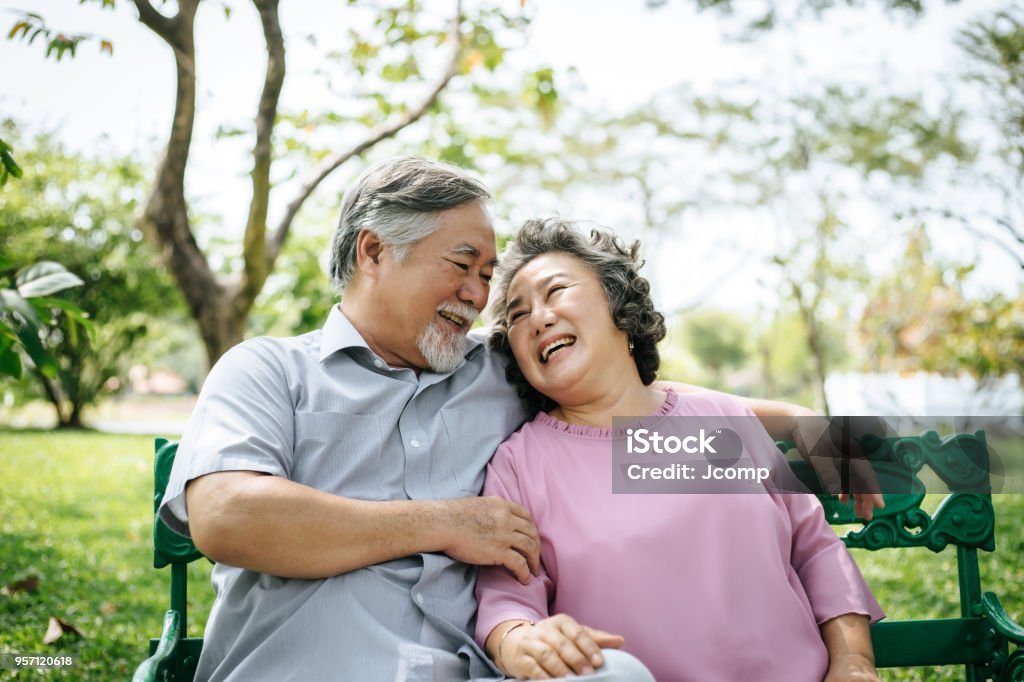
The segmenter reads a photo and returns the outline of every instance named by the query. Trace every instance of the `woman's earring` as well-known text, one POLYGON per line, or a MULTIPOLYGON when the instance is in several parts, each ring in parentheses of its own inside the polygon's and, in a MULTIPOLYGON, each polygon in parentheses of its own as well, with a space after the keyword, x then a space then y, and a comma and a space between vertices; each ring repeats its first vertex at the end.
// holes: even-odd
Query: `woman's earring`
POLYGON ((632 355, 634 350, 634 343, 631 337, 628 340, 628 344, 629 354, 632 355))

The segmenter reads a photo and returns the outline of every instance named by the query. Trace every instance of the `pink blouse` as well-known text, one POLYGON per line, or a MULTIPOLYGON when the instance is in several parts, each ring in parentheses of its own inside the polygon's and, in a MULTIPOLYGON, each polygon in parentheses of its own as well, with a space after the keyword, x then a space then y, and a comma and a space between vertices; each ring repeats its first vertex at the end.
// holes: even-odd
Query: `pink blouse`
MULTIPOLYGON (((612 495, 611 490, 611 430, 568 424, 541 412, 501 445, 489 465, 483 495, 499 495, 521 504, 531 511, 541 536, 543 571, 524 586, 502 567, 483 567, 479 574, 476 638, 482 644, 494 626, 508 619, 538 620, 557 613, 567 613, 583 624, 625 636, 624 648, 645 663, 660 682, 699 680, 821 681, 827 671, 828 657, 818 625, 847 612, 868 615, 873 622, 885 617, 849 553, 825 520, 821 505, 812 494, 686 494, 612 495)), ((707 392, 680 397, 670 391, 656 416, 750 415, 745 408, 724 396, 707 392)))

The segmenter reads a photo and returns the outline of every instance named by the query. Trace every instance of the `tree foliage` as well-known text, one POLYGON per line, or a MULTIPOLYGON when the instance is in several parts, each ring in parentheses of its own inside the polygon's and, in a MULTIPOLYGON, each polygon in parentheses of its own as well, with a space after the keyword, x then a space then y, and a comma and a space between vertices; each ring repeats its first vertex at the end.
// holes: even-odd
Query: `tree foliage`
MULTIPOLYGON (((244 225, 226 227, 226 231, 245 234, 225 262, 239 264, 224 271, 214 266, 196 231, 192 201, 186 192, 196 111, 196 73, 201 69, 195 47, 200 0, 184 0, 168 5, 132 0, 140 22, 163 42, 176 63, 174 116, 165 152, 157 167, 151 193, 141 205, 141 225, 156 245, 197 322, 210 364, 244 336, 248 314, 275 267, 297 215, 322 182, 343 166, 421 120, 437 115, 440 98, 454 80, 497 69, 524 16, 501 3, 475 3, 470 11, 454 0, 443 18, 420 0, 351 0, 348 4, 352 25, 337 27, 338 45, 331 46, 318 76, 328 92, 337 97, 339 105, 326 112, 288 109, 280 99, 287 77, 286 41, 281 24, 277 0, 224 4, 226 10, 244 7, 258 14, 265 50, 262 92, 248 122, 225 121, 220 128, 223 136, 238 136, 250 143, 251 190, 244 225), (367 29, 354 19, 361 13, 373 17, 367 29)), ((542 93, 538 106, 548 101, 550 83, 537 82, 535 90, 542 93)))
MULTIPOLYGON (((49 134, 18 144, 26 171, 22 181, 8 188, 0 207, 0 255, 32 261, 46 259, 62 262, 74 275, 63 275, 85 285, 65 293, 64 299, 41 298, 46 314, 40 318, 41 344, 52 355, 53 363, 36 363, 33 373, 38 380, 37 391, 54 405, 60 425, 80 426, 82 409, 95 401, 111 377, 123 378, 134 357, 133 350, 157 317, 173 316, 184 309, 178 293, 134 223, 134 214, 144 196, 144 175, 139 163, 127 158, 96 158, 70 153, 49 134), (81 333, 79 328, 87 317, 92 333, 81 333)), ((51 266, 54 277, 61 273, 51 266)))
POLYGON ((1024 8, 1011 4, 1008 8, 972 22, 959 36, 959 45, 970 60, 967 76, 981 86, 984 98, 983 110, 998 132, 999 140, 993 156, 1001 162, 1000 167, 983 169, 984 177, 983 188, 998 197, 996 203, 981 210, 967 210, 961 205, 946 206, 945 215, 959 220, 970 233, 992 241, 1024 268, 1024 8))
POLYGON ((723 389, 727 388, 722 382, 722 372, 727 369, 740 367, 746 362, 750 354, 751 329, 737 314, 727 311, 706 309, 687 313, 683 318, 683 329, 686 346, 702 366, 710 370, 714 384, 713 388, 723 389))
POLYGON ((858 325, 866 362, 872 372, 910 372, 924 370, 952 377, 965 371, 980 380, 1024 371, 1024 295, 1008 296, 997 292, 971 297, 965 293, 965 282, 974 269, 973 265, 960 265, 936 254, 922 225, 909 236, 904 253, 891 272, 874 280, 868 290, 868 299, 858 325))

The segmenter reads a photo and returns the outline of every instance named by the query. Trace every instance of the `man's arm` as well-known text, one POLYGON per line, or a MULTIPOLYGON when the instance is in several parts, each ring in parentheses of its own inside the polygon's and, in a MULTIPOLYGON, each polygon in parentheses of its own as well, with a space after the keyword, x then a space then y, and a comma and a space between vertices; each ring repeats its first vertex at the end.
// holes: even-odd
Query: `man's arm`
POLYGON ((496 497, 414 501, 363 501, 330 494, 275 476, 243 471, 207 474, 189 482, 186 493, 192 541, 208 557, 219 562, 282 577, 315 579, 328 577, 377 563, 422 552, 441 552, 469 564, 506 566, 523 584, 539 569, 539 539, 530 514, 519 505, 496 497))
POLYGON ((681 382, 671 381, 657 381, 656 386, 663 388, 669 388, 680 394, 694 393, 707 391, 727 395, 732 399, 742 404, 753 412, 762 422, 774 440, 782 440, 789 439, 792 435, 792 423, 778 418, 783 417, 796 417, 817 416, 814 410, 792 403, 740 396, 681 382))
MULTIPOLYGON (((822 417, 822 425, 816 425, 809 417, 820 416, 813 410, 793 403, 725 394, 742 404, 756 415, 773 440, 794 442, 802 457, 813 466, 826 485, 833 484, 838 487, 839 480, 835 467, 836 457, 815 457, 812 448, 820 441, 821 433, 828 430, 828 422, 822 417)), ((861 492, 853 494, 855 515, 869 521, 873 518, 873 510, 885 508, 884 497, 880 492, 861 492)), ((725 393, 685 383, 668 381, 660 381, 655 384, 663 389, 669 388, 681 394, 709 391, 717 393, 725 393)), ((869 467, 862 467, 858 470, 866 480, 859 481, 858 488, 878 491, 878 483, 869 467)), ((841 493, 838 498, 844 502, 850 497, 850 493, 841 493)))

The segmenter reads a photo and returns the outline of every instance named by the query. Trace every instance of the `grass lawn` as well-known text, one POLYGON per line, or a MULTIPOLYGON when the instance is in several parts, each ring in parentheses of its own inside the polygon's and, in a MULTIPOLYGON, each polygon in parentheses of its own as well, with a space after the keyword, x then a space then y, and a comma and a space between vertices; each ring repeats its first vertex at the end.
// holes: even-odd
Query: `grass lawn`
MULTIPOLYGON (((157 635, 167 606, 169 574, 151 568, 152 474, 152 437, 98 434, 0 431, 0 587, 36 575, 39 579, 38 591, 0 595, 0 652, 77 656, 77 667, 63 671, 50 671, 43 676, 88 680, 126 679, 145 656, 147 638, 157 635), (84 634, 80 637, 66 635, 50 646, 42 643, 50 616, 69 622, 84 634)), ((955 616, 958 610, 954 552, 937 555, 925 550, 854 553, 888 615, 894 619, 955 616)), ((998 594, 1007 610, 1020 624, 1024 616, 1024 495, 998 495, 995 499, 998 525, 996 533, 998 550, 994 555, 981 554, 983 587, 998 594)), ((202 629, 212 600, 207 561, 190 565, 190 633, 202 629)), ((886 680, 962 680, 961 669, 939 670, 881 671, 886 680)), ((0 671, 0 679, 14 679, 14 670, 0 671)), ((40 673, 23 671, 22 678, 39 677, 40 673)))
MULTIPOLYGON (((99 434, 87 432, 65 433, 0 431, 0 586, 38 575, 38 591, 0 595, 0 652, 76 656, 77 664, 73 669, 48 671, 47 677, 103 681, 129 679, 137 664, 147 656, 147 638, 158 636, 169 599, 169 570, 153 570, 151 537, 153 482, 153 437, 99 434), (66 621, 82 632, 82 637, 65 635, 51 646, 42 644, 51 615, 66 621)), ((190 565, 190 633, 202 630, 213 596, 209 581, 210 563, 201 560, 190 565)), ((14 679, 14 670, 0 671, 0 679, 14 679)), ((39 677, 39 672, 20 671, 21 678, 39 677)))

